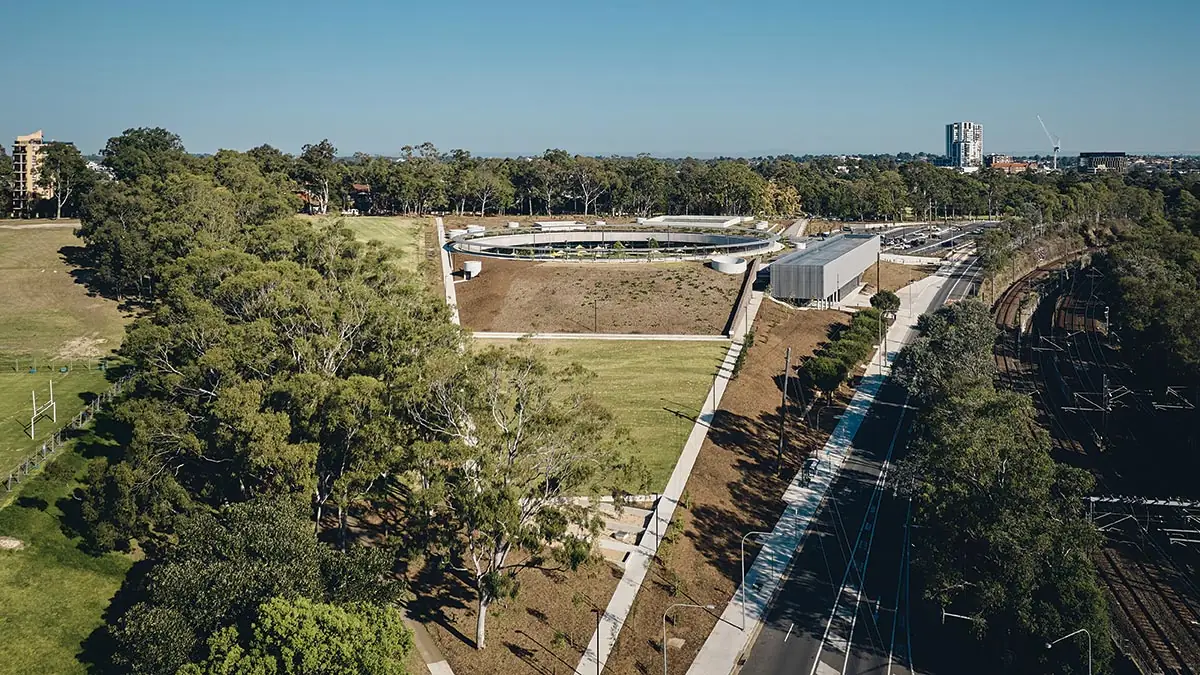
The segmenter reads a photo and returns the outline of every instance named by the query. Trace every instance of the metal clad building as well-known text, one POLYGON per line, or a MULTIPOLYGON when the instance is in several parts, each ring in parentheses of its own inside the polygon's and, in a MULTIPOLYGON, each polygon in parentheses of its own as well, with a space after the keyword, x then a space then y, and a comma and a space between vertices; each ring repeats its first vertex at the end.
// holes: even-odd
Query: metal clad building
POLYGON ((844 294, 854 289, 860 282, 863 272, 877 261, 880 250, 880 238, 876 235, 854 234, 843 234, 810 244, 807 248, 785 256, 770 265, 771 292, 774 297, 796 300, 811 300, 839 302, 844 294))

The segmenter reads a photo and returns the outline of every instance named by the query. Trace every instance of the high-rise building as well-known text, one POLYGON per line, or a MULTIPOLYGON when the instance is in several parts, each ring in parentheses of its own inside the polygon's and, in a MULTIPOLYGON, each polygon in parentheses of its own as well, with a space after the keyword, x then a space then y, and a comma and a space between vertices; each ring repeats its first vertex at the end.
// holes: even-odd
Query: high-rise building
POLYGON ((965 121, 946 124, 946 153, 950 166, 963 168, 970 167, 979 167, 983 165, 983 131, 980 123, 965 121))
POLYGON ((29 217, 33 215, 34 203, 38 198, 48 198, 53 196, 53 191, 38 186, 40 155, 44 147, 43 132, 40 130, 28 135, 17 137, 13 145, 12 159, 14 172, 11 199, 11 209, 14 217, 29 217))

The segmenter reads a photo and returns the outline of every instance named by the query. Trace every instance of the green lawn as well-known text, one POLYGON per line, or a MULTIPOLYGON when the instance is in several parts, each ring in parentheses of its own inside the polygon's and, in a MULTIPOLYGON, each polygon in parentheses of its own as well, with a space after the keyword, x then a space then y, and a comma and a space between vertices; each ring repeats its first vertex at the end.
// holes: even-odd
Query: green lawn
POLYGON ((0 536, 16 537, 26 545, 19 551, 0 550, 0 645, 4 646, 0 664, 0 674, 51 673, 84 673, 87 666, 80 660, 81 644, 95 628, 103 623, 103 613, 132 565, 131 558, 121 554, 91 555, 79 550, 78 540, 65 535, 61 527, 63 518, 60 501, 69 502, 69 494, 78 483, 68 477, 71 473, 78 475, 87 461, 73 450, 54 459, 64 464, 48 471, 55 479, 42 474, 23 484, 16 502, 0 510, 0 536))
POLYGON ((102 370, 77 368, 64 373, 42 369, 36 374, 0 372, 0 480, 23 459, 85 407, 86 401, 111 387, 102 370), (31 407, 31 392, 36 389, 39 405, 46 402, 49 396, 49 382, 53 378, 55 399, 57 403, 57 424, 49 418, 37 420, 35 440, 28 435, 31 407))
MULTIPOLYGON (((668 480, 692 426, 692 421, 712 385, 714 375, 729 345, 722 342, 576 340, 545 340, 536 342, 547 348, 550 361, 563 366, 576 361, 597 374, 593 391, 628 430, 632 440, 631 449, 650 467, 652 491, 661 491, 668 480)), ((495 341, 479 341, 485 346, 495 341)))
POLYGON ((424 229, 428 223, 425 219, 394 216, 368 216, 340 217, 329 216, 322 218, 315 218, 316 222, 335 221, 340 220, 343 225, 355 232, 356 237, 363 241, 377 240, 398 250, 399 264, 406 269, 416 271, 424 257, 424 229))
POLYGON ((0 230, 0 370, 12 370, 14 357, 21 359, 21 366, 28 367, 30 357, 60 363, 94 361, 119 345, 126 319, 113 301, 92 294, 71 275, 73 268, 63 260, 63 254, 84 245, 68 227, 50 229, 0 230))
POLYGON ((40 229, 0 230, 0 422, 0 477, 5 476, 22 458, 84 407, 83 393, 100 393, 108 388, 103 372, 96 369, 100 360, 120 344, 126 319, 115 302, 89 293, 84 285, 76 281, 65 258, 84 245, 70 227, 40 229), (55 397, 58 404, 58 422, 39 421, 36 442, 27 436, 32 390, 37 390, 39 402, 47 401, 50 378, 55 381, 55 397), (69 367, 69 373, 59 373, 60 367, 69 367), (36 366, 37 374, 27 372, 36 366))

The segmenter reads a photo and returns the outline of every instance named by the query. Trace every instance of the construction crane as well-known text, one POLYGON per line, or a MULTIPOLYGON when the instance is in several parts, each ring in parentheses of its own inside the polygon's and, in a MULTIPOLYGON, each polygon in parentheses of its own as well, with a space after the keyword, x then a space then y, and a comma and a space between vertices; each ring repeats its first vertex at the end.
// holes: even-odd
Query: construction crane
POLYGON ((1051 135, 1039 114, 1037 118, 1042 128, 1048 139, 1051 142, 1053 150, 1052 169, 1056 171, 1057 169, 1057 159, 1061 144, 1061 139, 1051 135))

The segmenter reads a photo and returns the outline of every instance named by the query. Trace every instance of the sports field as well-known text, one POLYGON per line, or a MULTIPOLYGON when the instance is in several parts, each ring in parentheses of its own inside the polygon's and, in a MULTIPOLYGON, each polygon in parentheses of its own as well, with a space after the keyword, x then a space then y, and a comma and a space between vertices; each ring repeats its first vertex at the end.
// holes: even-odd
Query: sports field
POLYGON ((17 502, 0 509, 0 536, 16 539, 24 545, 20 550, 0 550, 0 645, 5 646, 0 661, 0 674, 51 673, 85 673, 90 654, 83 644, 92 632, 103 623, 103 613, 133 562, 129 556, 117 553, 94 556, 79 549, 79 540, 64 533, 64 505, 74 505, 70 494, 79 484, 72 478, 82 473, 87 460, 75 451, 69 451, 55 459, 48 471, 22 484, 17 502))
POLYGON ((424 257, 424 231, 430 222, 426 219, 391 216, 360 216, 348 217, 326 216, 312 219, 319 223, 340 221, 342 225, 352 230, 358 239, 365 241, 375 240, 397 249, 399 265, 415 272, 424 257))
POLYGON ((90 293, 75 277, 79 272, 65 261, 82 243, 68 227, 41 226, 18 229, 0 229, 0 289, 4 290, 0 308, 0 477, 5 476, 17 463, 83 408, 92 395, 107 390, 106 374, 97 367, 119 345, 127 319, 112 301, 90 293), (48 400, 50 379, 54 381, 58 421, 40 420, 36 427, 36 439, 28 436, 32 392, 36 391, 40 403, 48 400))
MULTIPOLYGON (((553 365, 565 366, 575 361, 597 374, 591 389, 599 400, 614 413, 619 424, 627 429, 631 438, 631 449, 647 466, 650 472, 650 491, 661 491, 669 478, 705 397, 712 386, 714 375, 728 348, 726 342, 588 340, 538 340, 553 365)), ((482 340, 478 344, 485 346, 500 341, 482 340)))

